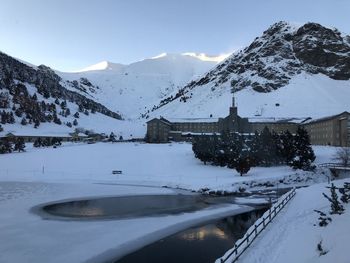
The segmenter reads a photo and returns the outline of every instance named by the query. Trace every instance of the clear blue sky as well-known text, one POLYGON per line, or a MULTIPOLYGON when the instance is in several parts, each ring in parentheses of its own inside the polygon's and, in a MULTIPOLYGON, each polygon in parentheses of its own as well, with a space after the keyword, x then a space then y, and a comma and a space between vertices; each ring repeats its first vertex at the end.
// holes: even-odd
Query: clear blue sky
POLYGON ((254 38, 262 33, 267 27, 275 22, 282 20, 301 23, 310 21, 317 22, 329 26, 333 26, 346 33, 350 33, 350 1, 346 0, 195 0, 60 0, 0 0, 0 50, 8 54, 35 64, 45 64, 53 68, 66 71, 76 70, 104 60, 123 63, 128 63, 157 55, 163 52, 175 53, 186 52, 203 52, 209 54, 215 54, 226 53, 249 44, 254 38))

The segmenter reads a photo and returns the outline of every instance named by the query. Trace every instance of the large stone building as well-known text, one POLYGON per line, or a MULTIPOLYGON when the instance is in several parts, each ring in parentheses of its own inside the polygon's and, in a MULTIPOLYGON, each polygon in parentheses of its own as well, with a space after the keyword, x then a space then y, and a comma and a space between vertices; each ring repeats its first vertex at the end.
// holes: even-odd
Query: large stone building
POLYGON ((157 143, 164 143, 170 141, 182 141, 191 140, 192 136, 220 134, 223 132, 236 132, 244 134, 250 134, 256 131, 261 132, 266 126, 270 130, 279 133, 288 130, 294 134, 299 126, 304 127, 309 133, 312 145, 328 145, 335 146, 350 147, 350 112, 344 112, 336 115, 314 120, 310 118, 241 118, 238 114, 233 98, 228 117, 222 118, 198 118, 176 119, 155 118, 147 122, 147 138, 148 142, 157 143))
POLYGON ((228 117, 222 118, 198 118, 176 119, 155 118, 147 122, 147 141, 157 143, 162 143, 170 141, 181 141, 190 140, 193 136, 206 134, 205 135, 221 134, 223 132, 236 132, 244 134, 254 133, 256 131, 262 131, 266 127, 277 132, 288 130, 293 133, 296 131, 299 124, 305 121, 305 119, 292 118, 286 119, 264 119, 254 118, 256 119, 241 118, 238 114, 236 105, 235 107, 234 97, 230 108, 228 117))
POLYGON ((339 114, 322 118, 320 119, 310 120, 303 125, 306 129, 310 135, 311 143, 317 145, 330 145, 335 146, 350 147, 350 112, 344 112, 339 114))

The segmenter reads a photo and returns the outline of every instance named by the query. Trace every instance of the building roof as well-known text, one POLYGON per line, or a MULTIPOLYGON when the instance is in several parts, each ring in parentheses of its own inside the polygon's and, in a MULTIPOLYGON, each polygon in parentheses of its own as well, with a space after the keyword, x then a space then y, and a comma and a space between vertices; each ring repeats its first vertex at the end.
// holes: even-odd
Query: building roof
POLYGON ((158 118, 154 118, 146 122, 147 123, 153 122, 156 121, 160 122, 167 125, 171 125, 171 122, 168 120, 162 117, 161 116, 158 120, 158 118))
POLYGON ((221 133, 215 132, 181 132, 181 135, 184 136, 199 136, 204 135, 208 136, 215 135, 221 135, 221 133))
POLYGON ((272 123, 280 124, 285 123, 296 124, 300 124, 305 122, 310 119, 312 118, 308 117, 289 117, 285 118, 267 117, 252 117, 247 120, 251 123, 265 123, 274 124, 272 123))
POLYGON ((171 118, 168 120, 172 122, 170 123, 213 123, 218 122, 219 118, 171 118))
POLYGON ((337 118, 343 115, 347 115, 350 116, 350 113, 346 111, 343 112, 339 114, 328 116, 321 118, 315 119, 311 119, 304 123, 307 124, 321 122, 330 120, 336 118, 337 118))

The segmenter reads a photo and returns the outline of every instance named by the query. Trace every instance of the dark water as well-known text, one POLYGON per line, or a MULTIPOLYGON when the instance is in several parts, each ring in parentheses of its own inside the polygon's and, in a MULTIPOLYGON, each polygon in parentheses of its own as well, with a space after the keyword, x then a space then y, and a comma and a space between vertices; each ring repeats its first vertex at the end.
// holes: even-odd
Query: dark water
POLYGON ((143 216, 163 215, 176 214, 186 212, 190 212, 202 209, 214 203, 213 198, 206 197, 199 195, 148 195, 144 196, 131 196, 109 197, 85 200, 76 200, 72 201, 55 203, 43 206, 42 210, 48 214, 65 218, 76 219, 102 219, 111 218, 115 219, 132 218, 143 216))
POLYGON ((208 263, 212 263, 218 258, 224 255, 226 251, 233 247, 234 243, 243 236, 248 229, 267 209, 259 209, 251 212, 229 217, 197 227, 186 230, 160 240, 122 258, 113 262, 115 263, 133 263, 137 262, 156 263, 208 263))

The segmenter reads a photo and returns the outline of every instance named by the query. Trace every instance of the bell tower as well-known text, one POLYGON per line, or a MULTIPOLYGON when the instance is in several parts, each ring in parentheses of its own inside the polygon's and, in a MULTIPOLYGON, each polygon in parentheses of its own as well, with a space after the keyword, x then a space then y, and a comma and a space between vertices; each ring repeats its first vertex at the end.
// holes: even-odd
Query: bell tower
POLYGON ((235 100, 234 93, 235 91, 233 87, 231 94, 232 92, 232 104, 230 108, 230 116, 232 117, 236 117, 237 115, 237 108, 235 104, 235 100))

